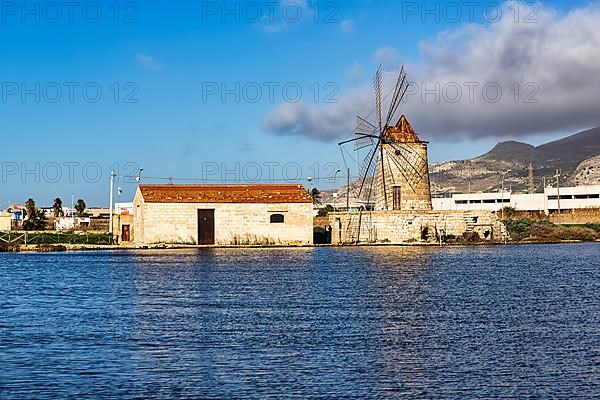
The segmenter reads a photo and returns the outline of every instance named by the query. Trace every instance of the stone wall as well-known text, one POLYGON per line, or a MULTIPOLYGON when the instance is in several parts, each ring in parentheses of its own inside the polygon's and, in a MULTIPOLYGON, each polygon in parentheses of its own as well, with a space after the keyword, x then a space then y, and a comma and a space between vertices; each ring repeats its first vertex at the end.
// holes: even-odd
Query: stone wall
POLYGON ((229 204, 161 203, 145 203, 137 195, 134 205, 133 241, 140 244, 154 244, 158 243, 177 244, 196 244, 198 239, 198 209, 215 209, 215 245, 257 245, 274 244, 305 245, 312 244, 313 238, 313 215, 312 204, 307 203, 293 204, 229 204), (285 218, 284 223, 278 224, 269 223, 271 214, 283 214, 285 218))
POLYGON ((438 242, 440 237, 452 235, 458 238, 465 233, 474 232, 478 233, 482 239, 490 240, 494 239, 501 240, 506 237, 506 230, 495 213, 486 211, 372 211, 374 212, 331 213, 329 217, 332 230, 332 243, 356 243, 357 241, 365 243, 389 243, 438 242))
POLYGON ((548 219, 554 223, 580 225, 585 224, 600 224, 600 208, 588 208, 575 209, 567 210, 563 210, 559 216, 556 210, 547 215, 542 211, 532 212, 534 211, 523 211, 517 210, 511 217, 513 220, 527 218, 529 219, 540 220, 548 219))
POLYGON ((8 231, 12 230, 11 229, 12 214, 1 212, 0 213, 0 232, 8 231))
POLYGON ((399 210, 431 210, 432 207, 426 143, 403 143, 394 145, 388 144, 382 144, 383 162, 384 169, 382 174, 381 156, 378 160, 377 173, 375 180, 375 210, 394 210, 394 191, 399 189, 400 199, 399 210), (385 194, 383 189, 385 180, 385 194))

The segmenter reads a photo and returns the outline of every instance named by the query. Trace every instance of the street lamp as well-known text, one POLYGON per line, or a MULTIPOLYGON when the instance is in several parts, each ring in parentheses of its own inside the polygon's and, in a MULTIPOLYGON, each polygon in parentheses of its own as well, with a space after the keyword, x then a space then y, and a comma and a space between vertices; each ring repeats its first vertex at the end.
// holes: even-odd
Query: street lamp
POLYGON ((111 171, 110 176, 110 180, 109 203, 109 229, 110 243, 112 246, 113 242, 113 236, 114 232, 113 225, 113 212, 114 206, 113 208, 114 200, 114 178, 118 176, 114 171, 111 171))
POLYGON ((144 170, 143 166, 142 168, 141 166, 139 169, 137 180, 139 182, 141 182, 142 173, 144 170))
POLYGON ((560 196, 560 182, 561 170, 557 169, 554 177, 556 178, 557 186, 557 206, 558 210, 557 217, 557 224, 560 224, 561 215, 560 196))
POLYGON ((338 197, 337 188, 337 174, 341 172, 341 171, 339 168, 334 174, 334 180, 333 185, 334 193, 333 198, 334 196, 334 203, 333 208, 334 206, 334 211, 336 211, 337 197, 338 197))
POLYGON ((504 220, 504 183, 506 175, 511 173, 512 172, 510 169, 502 173, 502 178, 501 197, 502 206, 501 209, 501 219, 504 220))

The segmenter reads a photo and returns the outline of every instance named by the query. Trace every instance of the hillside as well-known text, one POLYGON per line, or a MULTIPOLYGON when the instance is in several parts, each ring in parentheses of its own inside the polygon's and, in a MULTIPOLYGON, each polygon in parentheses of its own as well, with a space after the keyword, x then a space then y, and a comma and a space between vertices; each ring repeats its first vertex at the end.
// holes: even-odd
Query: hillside
POLYGON ((594 128, 571 136, 535 147, 529 144, 513 141, 500 142, 489 152, 481 156, 468 160, 446 162, 432 165, 431 170, 432 191, 437 194, 442 193, 459 191, 464 192, 468 190, 470 181, 471 191, 485 191, 498 190, 501 186, 500 173, 509 169, 513 171, 507 177, 505 185, 515 191, 525 191, 527 187, 528 168, 530 163, 534 166, 534 181, 537 191, 542 187, 544 177, 551 180, 557 168, 562 170, 563 180, 566 184, 575 184, 579 183, 596 184, 600 183, 596 172, 599 166, 600 144, 600 128, 594 128))
MULTIPOLYGON (((430 165, 430 174, 433 195, 455 192, 467 192, 470 188, 471 192, 484 191, 498 191, 501 186, 501 173, 510 169, 512 173, 506 176, 505 187, 516 191, 527 191, 528 169, 530 162, 534 168, 534 182, 536 191, 540 191, 543 186, 544 177, 549 183, 556 181, 553 177, 557 168, 562 170, 562 182, 566 185, 585 185, 600 184, 600 127, 585 131, 535 147, 529 144, 516 141, 501 142, 488 152, 472 159, 451 161, 430 165)), ((333 202, 332 191, 323 191, 323 202, 333 202)), ((336 204, 344 204, 346 188, 339 189, 341 195, 336 204)), ((351 192, 358 191, 359 181, 351 182, 351 192)))

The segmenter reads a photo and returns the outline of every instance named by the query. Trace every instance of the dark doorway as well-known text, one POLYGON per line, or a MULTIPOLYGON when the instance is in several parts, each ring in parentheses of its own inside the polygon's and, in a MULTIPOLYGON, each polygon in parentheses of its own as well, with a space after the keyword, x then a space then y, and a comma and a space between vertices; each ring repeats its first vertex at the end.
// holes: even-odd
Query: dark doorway
POLYGON ((130 226, 131 225, 124 225, 122 226, 122 230, 121 241, 124 242, 129 242, 131 241, 130 226))
POLYGON ((401 187, 399 186, 394 186, 393 189, 393 210, 401 210, 401 187))
POLYGON ((198 209, 198 245, 215 245, 215 232, 214 215, 215 209, 198 209))

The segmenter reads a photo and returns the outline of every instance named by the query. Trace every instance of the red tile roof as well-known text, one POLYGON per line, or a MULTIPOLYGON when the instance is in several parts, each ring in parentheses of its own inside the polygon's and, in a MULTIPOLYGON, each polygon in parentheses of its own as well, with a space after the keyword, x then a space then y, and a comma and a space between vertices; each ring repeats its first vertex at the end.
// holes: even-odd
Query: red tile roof
POLYGON ((145 202, 150 203, 312 203, 311 197, 302 185, 251 184, 253 185, 140 185, 139 189, 145 202))
POLYGON ((386 137, 394 142, 399 143, 420 143, 421 141, 408 121, 403 114, 395 126, 386 126, 384 133, 386 137))

